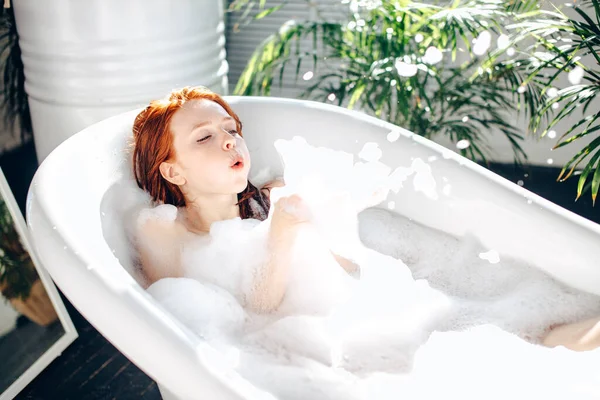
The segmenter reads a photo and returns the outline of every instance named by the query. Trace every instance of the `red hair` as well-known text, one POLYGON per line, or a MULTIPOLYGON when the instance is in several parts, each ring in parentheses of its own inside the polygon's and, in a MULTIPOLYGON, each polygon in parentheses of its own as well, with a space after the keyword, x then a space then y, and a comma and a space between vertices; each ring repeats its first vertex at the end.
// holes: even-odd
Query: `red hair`
MULTIPOLYGON (((173 116, 187 101, 204 99, 212 101, 218 104, 235 120, 239 134, 242 135, 242 123, 237 115, 222 97, 206 88, 200 87, 185 87, 173 91, 163 99, 153 101, 142 111, 136 116, 133 127, 133 170, 136 181, 139 187, 149 193, 155 203, 164 204, 171 204, 177 207, 182 207, 186 205, 185 197, 178 186, 169 182, 161 175, 159 167, 164 162, 174 158, 173 136, 170 130, 170 122, 173 116)), ((251 218, 264 219, 268 213, 269 205, 269 199, 249 182, 246 189, 237 195, 241 218, 251 218), (252 200, 256 202, 258 207, 251 207, 252 200)))

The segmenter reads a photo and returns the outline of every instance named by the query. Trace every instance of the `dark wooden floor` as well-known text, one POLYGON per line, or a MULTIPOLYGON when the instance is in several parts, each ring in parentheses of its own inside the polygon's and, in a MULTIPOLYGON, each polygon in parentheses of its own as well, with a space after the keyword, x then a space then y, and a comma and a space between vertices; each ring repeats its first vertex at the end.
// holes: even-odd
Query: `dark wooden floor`
POLYGON ((64 335, 65 331, 59 320, 45 327, 37 324, 31 321, 26 317, 22 315, 17 318, 15 328, 0 337, 0 375, 0 392, 2 392, 15 382, 37 359, 43 355, 45 351, 64 335))
MULTIPOLYGON (((103 399, 161 399, 155 382, 132 364, 107 341, 63 298, 79 334, 79 338, 20 394, 16 399, 58 399, 62 400, 103 399)), ((556 183, 558 168, 534 167, 523 169, 508 165, 495 164, 488 166, 491 170, 514 182, 523 181, 524 187, 542 196, 595 222, 600 223, 600 205, 594 208, 589 195, 575 203, 576 178, 563 183, 556 183)), ((29 145, 0 157, 0 164, 23 211, 27 190, 37 164, 33 146, 29 145)))

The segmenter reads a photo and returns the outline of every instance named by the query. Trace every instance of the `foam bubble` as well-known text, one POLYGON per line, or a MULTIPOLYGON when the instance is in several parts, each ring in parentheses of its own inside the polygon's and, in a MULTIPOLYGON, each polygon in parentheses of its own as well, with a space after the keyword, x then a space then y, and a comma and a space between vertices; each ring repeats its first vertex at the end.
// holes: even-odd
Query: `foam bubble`
POLYGON ((412 77, 416 75, 418 71, 418 69, 417 65, 411 63, 407 63, 399 59, 395 62, 395 67, 399 75, 405 77, 412 77))
POLYGON ((394 131, 390 131, 387 135, 387 139, 389 142, 393 142, 397 141, 400 137, 400 132, 397 130, 392 130, 394 131))
POLYGON ((170 204, 163 204, 152 208, 145 208, 140 211, 138 219, 138 224, 142 225, 151 220, 158 220, 171 222, 176 220, 177 216, 177 208, 170 204))
POLYGON ((423 58, 423 62, 432 65, 439 63, 443 58, 443 54, 437 47, 431 46, 429 47, 428 47, 425 54, 423 58))
POLYGON ((584 74, 585 74, 583 69, 579 66, 576 66, 575 68, 568 72, 568 78, 569 82, 573 85, 577 85, 580 84, 582 79, 583 79, 584 74))
POLYGON ((246 313, 234 296, 220 287, 194 279, 186 278, 166 278, 157 281, 146 290, 154 297, 171 313, 182 323, 205 339, 210 340, 220 340, 225 335, 232 335, 241 329, 246 318, 246 313))
POLYGON ((375 162, 379 160, 382 156, 382 152, 377 143, 373 142, 367 142, 363 147, 359 153, 359 157, 364 160, 368 162, 375 162))
POLYGON ((267 255, 266 237, 267 233, 267 225, 252 219, 241 220, 239 217, 233 219, 212 224, 208 235, 200 236, 189 242, 183 248, 181 254, 182 269, 185 276, 191 278, 223 288, 243 302, 252 289, 253 280, 258 269, 265 262, 267 255))
POLYGON ((491 43, 491 33, 488 31, 482 31, 474 41, 473 49, 473 53, 479 56, 483 55, 487 52, 490 47, 491 43))
POLYGON ((494 250, 490 250, 490 251, 482 253, 479 254, 479 258, 489 261, 492 264, 496 264, 500 262, 500 258, 498 253, 494 250))

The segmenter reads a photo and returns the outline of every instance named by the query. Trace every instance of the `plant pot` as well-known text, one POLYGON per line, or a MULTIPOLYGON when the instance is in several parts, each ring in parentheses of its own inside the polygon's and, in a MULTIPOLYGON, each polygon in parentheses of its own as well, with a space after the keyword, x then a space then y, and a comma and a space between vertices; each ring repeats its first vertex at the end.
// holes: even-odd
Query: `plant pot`
POLYGON ((172 88, 190 85, 204 85, 221 94, 227 94, 227 63, 225 59, 224 10, 221 0, 202 1, 180 0, 175 4, 161 0, 91 0, 83 2, 79 0, 57 0, 41 2, 37 0, 21 0, 13 2, 25 76, 25 88, 28 95, 37 154, 39 163, 59 144, 72 135, 95 122, 127 110, 145 106, 150 100, 164 97, 172 88))
POLYGON ((27 299, 23 300, 16 298, 9 301, 16 310, 33 322, 41 326, 48 326, 59 318, 58 317, 54 307, 40 279, 37 279, 32 285, 29 297, 27 299))

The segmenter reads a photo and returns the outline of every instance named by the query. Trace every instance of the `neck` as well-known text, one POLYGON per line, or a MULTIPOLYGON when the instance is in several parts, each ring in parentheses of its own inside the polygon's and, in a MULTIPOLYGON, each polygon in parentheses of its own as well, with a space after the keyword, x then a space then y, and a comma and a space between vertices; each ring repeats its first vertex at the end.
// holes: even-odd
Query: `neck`
POLYGON ((240 216, 239 211, 239 207, 237 204, 237 194, 231 195, 217 195, 197 197, 186 205, 186 213, 187 223, 190 229, 194 231, 205 232, 209 232, 212 223, 230 219, 240 216))

